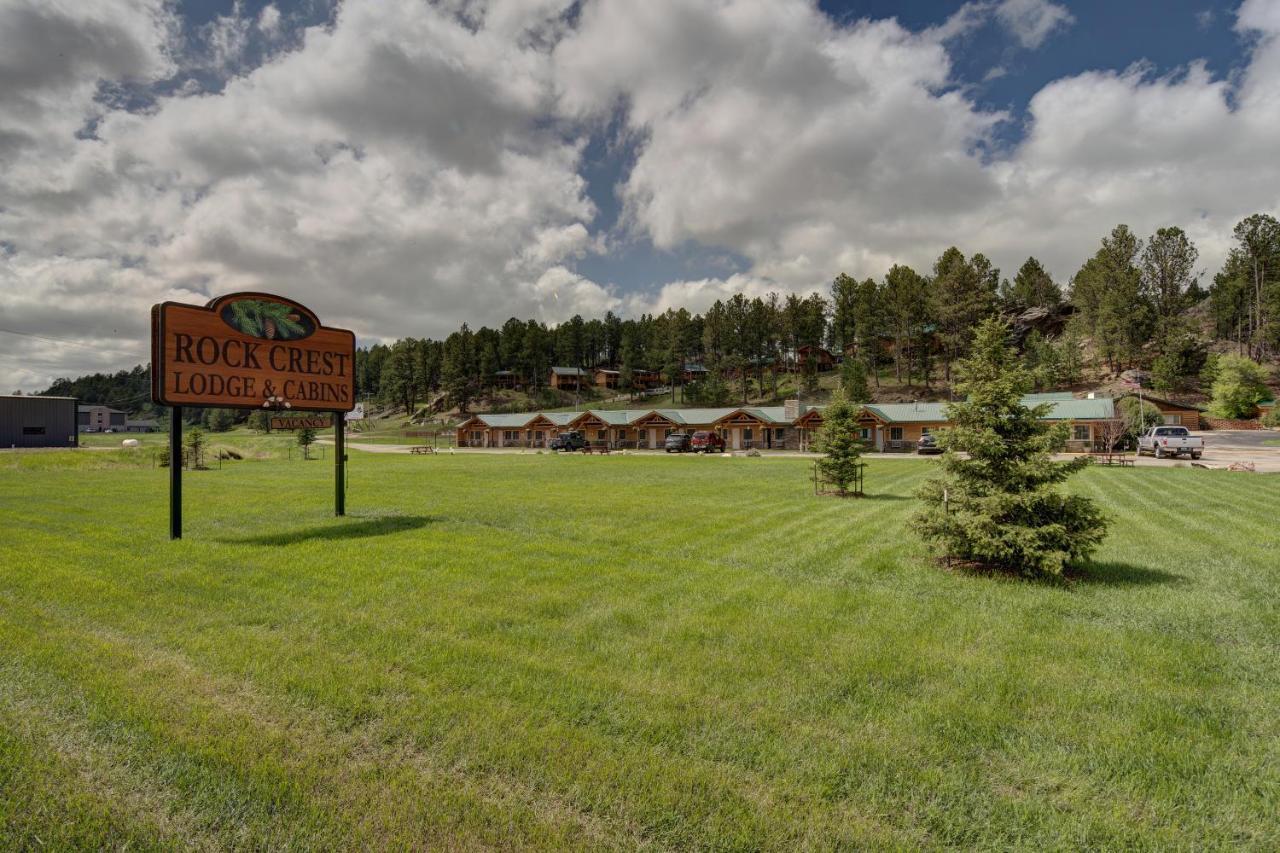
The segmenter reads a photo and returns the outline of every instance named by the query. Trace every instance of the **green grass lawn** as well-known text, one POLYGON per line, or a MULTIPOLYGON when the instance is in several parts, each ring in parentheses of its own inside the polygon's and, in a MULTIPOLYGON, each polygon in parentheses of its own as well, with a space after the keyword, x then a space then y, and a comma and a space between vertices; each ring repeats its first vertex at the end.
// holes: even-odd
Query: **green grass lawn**
POLYGON ((1047 585, 949 573, 929 559, 909 528, 913 491, 932 463, 872 458, 863 500, 815 498, 804 462, 794 459, 351 454, 349 518, 332 519, 332 463, 250 460, 186 477, 187 539, 166 540, 166 471, 113 462, 107 453, 0 454, 0 848, 800 847, 1273 848, 1280 844, 1280 477, 1188 469, 1088 470, 1072 486, 1103 502, 1116 521, 1097 565, 1071 585, 1047 585), (92 468, 59 460, 103 455, 92 468))

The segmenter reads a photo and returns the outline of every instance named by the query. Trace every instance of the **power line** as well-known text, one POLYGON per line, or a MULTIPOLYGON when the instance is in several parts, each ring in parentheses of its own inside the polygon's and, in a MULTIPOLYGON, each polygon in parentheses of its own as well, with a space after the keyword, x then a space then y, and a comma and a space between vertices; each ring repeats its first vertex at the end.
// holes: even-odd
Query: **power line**
POLYGON ((40 340, 85 348, 101 352, 105 350, 138 358, 145 358, 134 351, 102 346, 64 339, 45 336, 0 327, 0 332, 27 337, 40 340))

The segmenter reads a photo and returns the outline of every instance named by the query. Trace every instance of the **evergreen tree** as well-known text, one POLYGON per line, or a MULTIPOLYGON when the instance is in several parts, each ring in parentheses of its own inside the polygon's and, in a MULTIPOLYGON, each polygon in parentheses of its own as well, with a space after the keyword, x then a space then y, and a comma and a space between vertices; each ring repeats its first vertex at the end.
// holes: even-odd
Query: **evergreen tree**
POLYGON ((1143 346, 1150 338, 1154 324, 1154 310, 1143 289, 1141 272, 1136 264, 1143 243, 1124 225, 1118 225, 1102 243, 1101 249, 1078 272, 1072 283, 1072 297, 1080 311, 1082 319, 1098 350, 1113 372, 1118 373, 1139 359, 1143 346))
POLYGON ((1020 311, 1035 307, 1054 308, 1063 301, 1061 289, 1035 257, 1028 257, 1016 275, 1011 285, 1006 284, 1001 295, 1004 302, 1011 310, 1020 311))
POLYGON ((964 355, 976 324, 995 312, 999 273, 980 253, 969 260, 954 246, 945 251, 935 264, 933 280, 929 289, 931 314, 936 326, 936 335, 941 345, 945 380, 950 383, 952 362, 964 355))
POLYGON ((315 442, 317 437, 315 429, 308 427, 304 427, 298 431, 296 440, 298 445, 302 448, 304 459, 309 458, 309 448, 315 442))
POLYGON ((1066 445, 1066 424, 1047 425, 1042 419, 1051 407, 1047 404, 1027 408, 1022 402, 1033 381, 1005 341, 1006 331, 1000 320, 990 318, 977 327, 972 355, 957 366, 957 387, 965 401, 951 404, 948 414, 955 426, 941 433, 941 472, 922 487, 919 494, 926 506, 915 518, 922 536, 951 556, 985 566, 1032 576, 1060 575, 1070 562, 1087 557, 1105 536, 1107 521, 1089 498, 1061 494, 1055 487, 1089 463, 1086 456, 1067 462, 1054 462, 1050 455, 1066 445))
POLYGON ((465 413, 474 393, 472 362, 474 355, 472 347, 472 333, 465 322, 459 331, 450 335, 445 343, 443 355, 441 376, 442 386, 452 404, 458 407, 460 412, 465 413))
POLYGON ((840 352, 857 342, 858 310, 858 282, 846 274, 842 273, 834 279, 831 289, 832 318, 830 332, 831 349, 835 352, 840 352))
POLYGON ((861 407, 847 399, 842 393, 837 393, 829 404, 822 412, 823 422, 815 441, 815 449, 824 456, 817 461, 818 468, 827 481, 835 485, 840 496, 849 495, 849 487, 858 482, 863 444, 859 434, 858 417, 861 407))
POLYGON ((1196 337, 1181 319, 1171 317, 1156 344, 1159 354, 1152 363, 1152 381, 1156 389, 1165 392, 1185 391, 1190 379, 1202 370, 1206 361, 1207 351, 1205 344, 1196 337))
POLYGON ((1195 266, 1199 253, 1182 229, 1177 227, 1159 228, 1148 241, 1141 258, 1141 272, 1144 297, 1150 302, 1163 330, 1186 306, 1186 295, 1195 279, 1195 266))
POLYGON ((198 427, 194 427, 186 434, 186 449, 189 455, 191 467, 197 469, 203 468, 203 454, 207 442, 204 431, 198 427))
POLYGON ((927 349, 926 329, 929 323, 928 282, 911 268, 903 265, 894 265, 886 275, 882 295, 882 305, 894 338, 894 359, 895 381, 902 382, 904 377, 908 385, 912 384, 913 367, 919 359, 919 349, 927 349))
POLYGON ((845 398, 852 403, 865 403, 871 400, 870 390, 868 386, 865 367, 861 359, 857 358, 851 354, 845 357, 841 365, 841 390, 845 398))
POLYGON ((249 415, 247 423, 249 427, 255 431, 265 434, 270 433, 270 414, 266 411, 260 409, 254 411, 249 415))
POLYGON ((204 426, 211 432, 227 432, 235 425, 235 414, 230 410, 222 408, 212 408, 205 411, 204 426))

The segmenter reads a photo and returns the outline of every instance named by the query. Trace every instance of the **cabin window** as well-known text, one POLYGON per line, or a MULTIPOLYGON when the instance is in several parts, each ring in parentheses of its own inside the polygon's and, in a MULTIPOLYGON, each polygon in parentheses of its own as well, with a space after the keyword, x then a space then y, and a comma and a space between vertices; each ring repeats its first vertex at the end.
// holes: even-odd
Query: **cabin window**
POLYGON ((1089 441, 1091 437, 1090 432, 1090 426, 1086 424, 1078 424, 1073 426, 1073 436, 1076 441, 1089 441))
POLYGON ((483 439, 483 431, 476 430, 471 432, 471 440, 475 442, 481 442, 483 439))
POLYGON ((785 428, 780 427, 776 428, 774 434, 775 440, 785 440, 785 435, 786 431, 785 428))
POLYGON ((512 430, 506 430, 503 434, 504 441, 519 441, 519 432, 512 430))
POLYGON ((535 437, 537 441, 542 441, 544 437, 544 431, 540 430, 535 432, 535 437))
POLYGON ((865 441, 869 441, 871 437, 871 427, 862 427, 858 429, 858 433, 861 439, 865 441))
POLYGON ((748 427, 743 429, 743 439, 746 441, 751 441, 753 438, 753 432, 752 428, 748 427))
POLYGON ((895 441, 899 441, 903 440, 903 427, 890 427, 890 440, 895 441))
POLYGON ((607 437, 607 431, 603 429, 599 429, 601 430, 597 430, 597 439, 601 440, 605 440, 607 437))
POLYGON ((1177 414, 1166 414, 1162 416, 1164 425, 1182 425, 1182 416, 1177 414))

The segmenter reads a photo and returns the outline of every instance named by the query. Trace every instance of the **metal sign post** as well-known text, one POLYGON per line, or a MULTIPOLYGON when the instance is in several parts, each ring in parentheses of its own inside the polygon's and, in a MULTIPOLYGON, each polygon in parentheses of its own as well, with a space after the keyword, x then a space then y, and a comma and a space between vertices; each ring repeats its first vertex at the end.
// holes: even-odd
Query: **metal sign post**
POLYGON ((182 407, 174 405, 171 409, 170 449, 169 470, 170 478, 170 539, 174 540, 182 538, 182 470, 183 466, 182 433, 182 407))
POLYGON ((345 516, 345 464, 346 460, 345 445, 345 420, 343 412, 334 412, 335 458, 335 516, 345 516))

